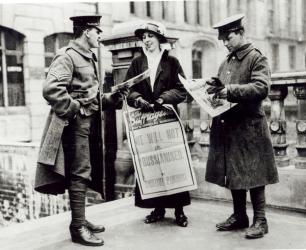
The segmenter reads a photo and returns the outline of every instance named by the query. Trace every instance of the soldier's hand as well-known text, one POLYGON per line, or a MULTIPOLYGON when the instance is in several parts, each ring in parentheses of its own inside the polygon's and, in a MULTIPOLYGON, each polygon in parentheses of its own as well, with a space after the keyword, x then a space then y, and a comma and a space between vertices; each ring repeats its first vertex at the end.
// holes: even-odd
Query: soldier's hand
POLYGON ((112 93, 111 94, 111 100, 115 103, 121 102, 123 99, 123 94, 122 96, 121 92, 117 91, 112 93))
POLYGON ((215 97, 213 98, 226 99, 227 99, 227 88, 225 87, 213 96, 215 97))
POLYGON ((217 77, 212 77, 212 79, 214 82, 215 86, 224 86, 224 85, 221 80, 217 77))
POLYGON ((207 93, 210 94, 215 94, 219 93, 223 88, 224 90, 224 85, 220 79, 216 77, 212 77, 211 80, 207 80, 206 83, 211 86, 207 88, 207 93))
POLYGON ((224 85, 220 79, 216 77, 212 77, 212 78, 206 81, 206 85, 207 84, 211 86, 218 87, 224 86, 224 85))
POLYGON ((224 90, 224 86, 219 86, 221 87, 217 86, 211 86, 209 87, 208 87, 206 91, 207 91, 208 94, 214 94, 219 93, 223 88, 224 90))
POLYGON ((127 96, 129 93, 129 89, 127 85, 123 86, 120 86, 117 91, 121 93, 122 95, 127 96))

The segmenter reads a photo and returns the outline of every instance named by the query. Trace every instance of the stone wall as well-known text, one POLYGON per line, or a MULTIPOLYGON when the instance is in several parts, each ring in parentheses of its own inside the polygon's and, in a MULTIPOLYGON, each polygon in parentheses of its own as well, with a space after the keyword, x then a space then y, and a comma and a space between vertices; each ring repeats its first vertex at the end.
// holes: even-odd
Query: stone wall
MULTIPOLYGON (((40 218, 41 217, 57 214, 69 210, 69 201, 67 191, 65 194, 56 196, 41 194, 35 191, 34 190, 34 181, 38 148, 38 144, 22 143, 16 143, 12 144, 0 144, 0 227, 9 225, 13 223, 40 218)), ((99 194, 95 192, 89 192, 87 198, 87 205, 89 205, 103 202, 99 194)))

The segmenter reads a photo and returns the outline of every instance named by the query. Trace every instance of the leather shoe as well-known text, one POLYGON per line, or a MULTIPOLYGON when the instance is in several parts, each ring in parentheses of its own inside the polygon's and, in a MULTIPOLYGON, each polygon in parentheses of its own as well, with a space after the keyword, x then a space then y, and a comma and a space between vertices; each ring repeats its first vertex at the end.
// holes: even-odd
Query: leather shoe
POLYGON ((247 216, 247 215, 238 218, 235 214, 232 214, 226 221, 219 223, 216 226, 219 231, 228 231, 240 229, 247 228, 249 225, 249 220, 247 216))
POLYGON ((268 233, 268 225, 266 219, 257 219, 251 226, 251 227, 246 230, 246 232, 245 237, 249 239, 254 239, 263 237, 264 235, 268 233))
POLYGON ((91 232, 96 233, 100 233, 105 231, 105 227, 102 225, 95 225, 90 222, 86 220, 85 221, 85 225, 91 232))
POLYGON ((78 227, 74 227, 70 226, 70 230, 71 238, 73 242, 81 244, 87 246, 102 246, 104 243, 105 242, 101 239, 95 236, 87 227, 83 225, 84 226, 78 227))
POLYGON ((177 225, 181 226, 182 227, 187 227, 188 223, 188 219, 187 218, 184 214, 179 214, 181 215, 176 215, 176 221, 177 225))
POLYGON ((153 210, 150 215, 146 216, 146 217, 144 221, 144 223, 148 224, 163 220, 165 216, 165 210, 160 210, 162 211, 157 210, 153 210))

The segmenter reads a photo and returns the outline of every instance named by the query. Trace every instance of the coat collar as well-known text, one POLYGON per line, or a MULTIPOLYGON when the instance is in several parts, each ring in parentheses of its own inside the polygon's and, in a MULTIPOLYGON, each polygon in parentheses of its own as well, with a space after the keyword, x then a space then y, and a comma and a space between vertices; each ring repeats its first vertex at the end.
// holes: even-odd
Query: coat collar
POLYGON ((93 60, 97 62, 97 58, 95 54, 90 50, 89 50, 79 42, 75 40, 71 40, 69 43, 69 47, 70 47, 76 51, 80 54, 85 57, 93 60))
POLYGON ((248 44, 245 44, 239 48, 235 51, 231 53, 227 56, 228 58, 227 57, 228 62, 233 56, 235 56, 240 60, 241 60, 251 51, 255 49, 251 43, 246 43, 248 44))

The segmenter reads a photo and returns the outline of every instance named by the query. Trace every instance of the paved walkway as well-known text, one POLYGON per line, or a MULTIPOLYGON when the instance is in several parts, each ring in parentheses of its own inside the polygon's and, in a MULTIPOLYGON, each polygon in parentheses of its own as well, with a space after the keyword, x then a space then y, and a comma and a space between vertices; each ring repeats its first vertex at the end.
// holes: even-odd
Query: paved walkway
MULTIPOLYGON (((221 221, 231 213, 231 204, 227 203, 201 200, 193 200, 191 205, 185 208, 185 212, 190 222, 188 228, 182 228, 175 225, 173 218, 173 210, 167 210, 166 217, 164 221, 149 225, 141 222, 149 210, 134 207, 132 197, 94 206, 87 208, 87 218, 91 221, 104 224, 107 231, 98 235, 105 240, 105 245, 101 247, 86 247, 71 242, 68 227, 70 220, 70 212, 20 224, 16 224, 9 227, 0 229, 0 249, 23 250, 32 250, 36 249, 47 250, 67 250, 90 249, 119 250, 206 250, 224 249, 228 250, 239 249, 306 249, 306 214, 289 212, 273 209, 268 209, 267 214, 270 229, 270 233, 261 239, 253 240, 245 239, 243 230, 232 232, 216 232, 215 224, 221 221)), ((247 213, 252 214, 251 208, 247 213)))

